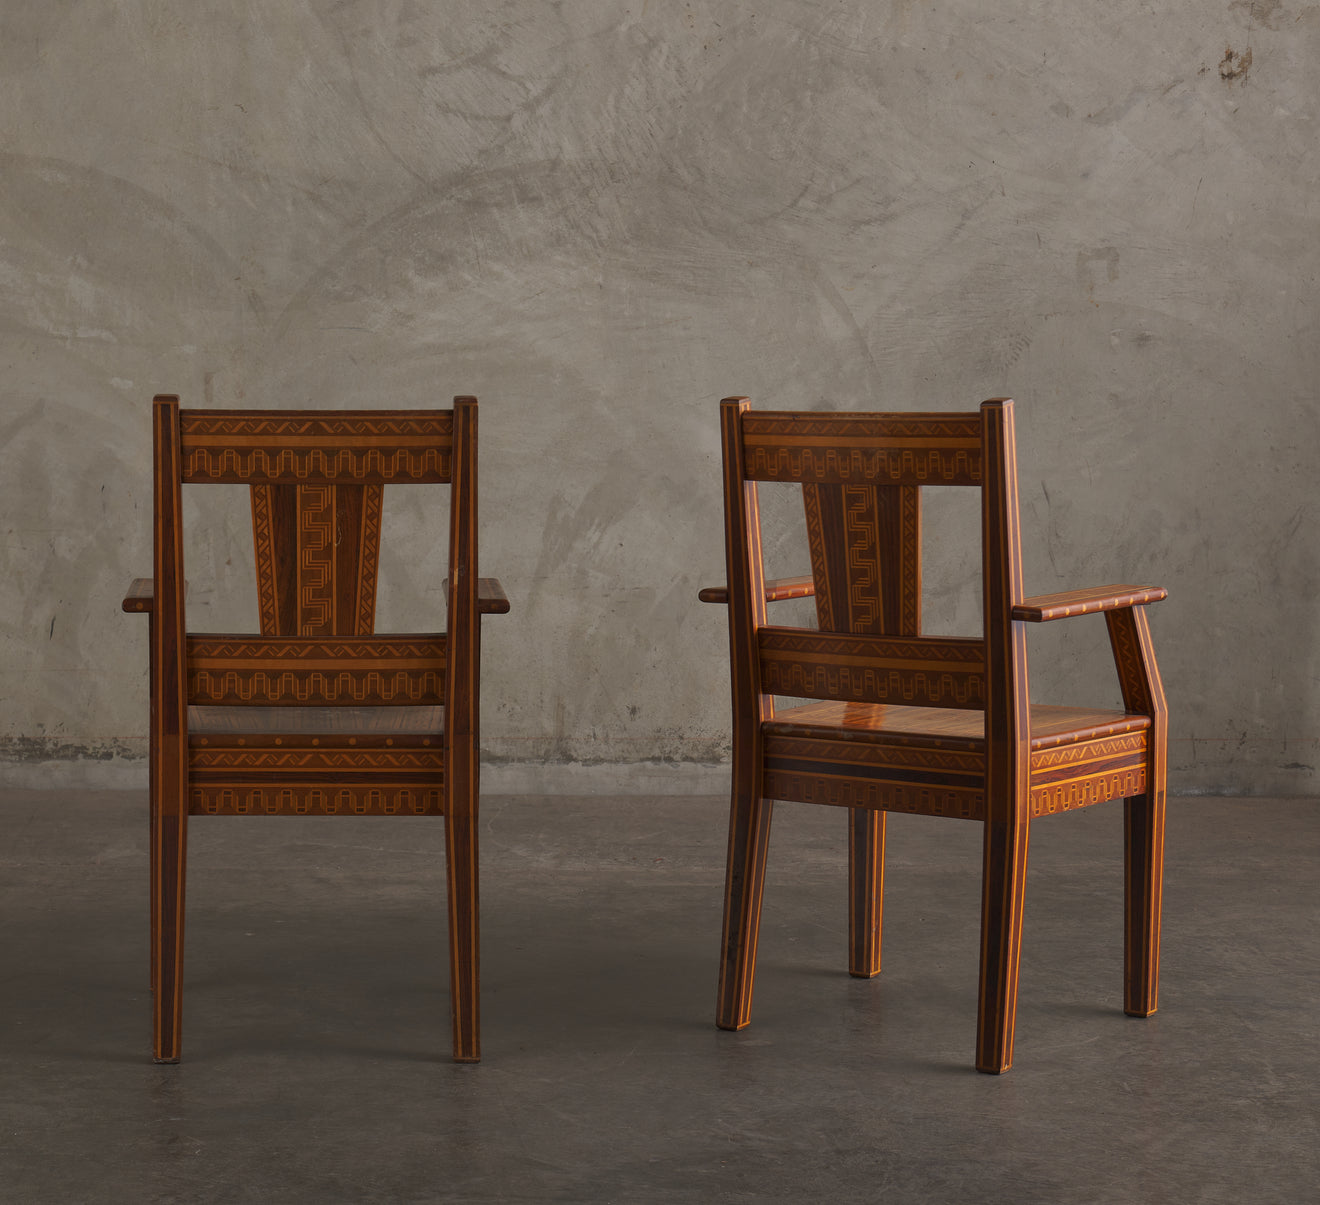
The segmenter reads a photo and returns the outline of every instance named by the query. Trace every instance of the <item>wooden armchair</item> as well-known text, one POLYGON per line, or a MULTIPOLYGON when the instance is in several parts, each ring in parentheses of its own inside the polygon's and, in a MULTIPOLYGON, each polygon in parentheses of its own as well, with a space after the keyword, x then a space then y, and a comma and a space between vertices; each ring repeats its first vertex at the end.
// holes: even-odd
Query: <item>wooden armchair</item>
POLYGON ((1125 799, 1125 1012, 1144 1017, 1156 1011, 1165 797, 1166 708, 1144 607, 1167 596, 1164 589, 1121 585, 1023 598, 1012 401, 988 400, 978 413, 886 414, 754 412, 745 398, 727 398, 721 404, 728 587, 702 590, 701 600, 728 605, 733 713, 732 796, 717 1024, 731 1030, 748 1025, 773 798, 849 808, 849 972, 865 978, 879 973, 886 811, 975 819, 984 825, 981 959, 976 1068, 1001 1073, 1012 1064, 1028 833, 1033 818, 1118 798, 1125 799), (924 485, 979 487, 982 501, 984 634, 971 639, 921 635, 920 487, 924 485), (1104 612, 1125 708, 1122 712, 1029 704, 1025 624, 1104 612), (802 483, 813 574, 767 582, 761 561, 758 481, 802 483), (768 601, 815 595, 818 631, 768 624, 768 601), (774 695, 821 700, 775 712, 774 695))
POLYGON ((478 743, 480 616, 510 609, 497 580, 477 578, 476 398, 456 397, 452 411, 292 411, 180 410, 177 396, 154 398, 154 578, 134 581, 123 610, 148 614, 150 629, 150 864, 154 1058, 169 1064, 180 1060, 186 835, 189 815, 437 815, 445 822, 454 1060, 469 1063, 480 1059, 478 947, 478 743), (181 484, 236 483, 250 485, 261 634, 192 634, 185 631, 181 484), (417 482, 451 485, 447 630, 415 635, 375 635, 374 624, 383 487, 417 482))

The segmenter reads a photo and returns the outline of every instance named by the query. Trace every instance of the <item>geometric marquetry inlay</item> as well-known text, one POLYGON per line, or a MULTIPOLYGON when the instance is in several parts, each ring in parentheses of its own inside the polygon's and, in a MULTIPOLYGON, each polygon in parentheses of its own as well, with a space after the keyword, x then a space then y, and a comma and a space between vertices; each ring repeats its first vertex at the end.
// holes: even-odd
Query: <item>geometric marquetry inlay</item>
POLYGON ((354 485, 391 482, 448 483, 452 476, 452 417, 444 412, 420 417, 348 411, 303 412, 291 418, 260 411, 184 411, 180 417, 182 481, 196 483, 286 484, 339 483, 354 485))
POLYGON ((765 692, 791 697, 837 699, 874 703, 898 703, 919 706, 983 709, 985 702, 985 645, 978 639, 873 636, 766 626, 757 630, 761 678, 765 692))
POLYGON ((758 411, 742 417, 743 473, 748 480, 883 485, 980 485, 982 472, 980 417, 975 414, 942 414, 887 416, 834 413, 805 415, 758 411))
POLYGON ((423 637, 373 637, 344 640, 316 640, 275 637, 187 637, 188 700, 190 704, 315 705, 436 705, 443 702, 446 660, 446 635, 435 634, 423 637))

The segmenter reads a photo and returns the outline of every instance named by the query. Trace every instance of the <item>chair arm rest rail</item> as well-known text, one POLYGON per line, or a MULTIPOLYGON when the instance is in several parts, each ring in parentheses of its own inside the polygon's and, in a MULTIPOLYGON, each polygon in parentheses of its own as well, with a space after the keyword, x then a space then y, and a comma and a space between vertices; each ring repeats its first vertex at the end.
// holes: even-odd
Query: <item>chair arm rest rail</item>
POLYGON ((507 614, 510 610, 510 603, 499 580, 495 578, 478 578, 478 613, 483 614, 507 614))
POLYGON ((1160 601, 1167 597, 1167 590, 1160 587, 1148 587, 1120 584, 1030 597, 1012 608, 1012 619, 1029 622, 1044 622, 1086 614, 1091 614, 1138 606, 1160 601))
POLYGON ((130 613, 149 613, 154 611, 154 581, 150 578, 136 578, 132 582, 122 602, 122 611, 130 613))
MULTIPOLYGON (((798 598, 813 597, 815 593, 813 576, 809 575, 766 580, 766 602, 772 602, 798 598)), ((728 604, 728 591, 726 586, 705 587, 697 593, 699 600, 706 603, 728 604)))

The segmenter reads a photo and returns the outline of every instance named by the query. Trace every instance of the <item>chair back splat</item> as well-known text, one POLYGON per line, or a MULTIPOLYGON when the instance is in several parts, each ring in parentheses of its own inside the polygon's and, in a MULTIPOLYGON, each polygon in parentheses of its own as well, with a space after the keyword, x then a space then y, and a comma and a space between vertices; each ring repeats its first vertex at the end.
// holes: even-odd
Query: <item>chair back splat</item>
POLYGON ((272 411, 180 410, 178 397, 160 396, 154 400, 154 579, 135 581, 123 609, 147 613, 150 620, 152 969, 155 1058, 176 1063, 180 1049, 186 827, 188 815, 437 815, 445 820, 455 1060, 479 1059, 476 839, 480 614, 508 612, 498 581, 477 578, 476 503, 476 399, 461 396, 445 411, 272 411), (189 634, 185 629, 181 486, 218 483, 250 486, 260 634, 189 634), (379 636, 374 631, 384 486, 445 483, 451 491, 446 623, 441 631, 379 636))
POLYGON ((987 401, 978 412, 873 414, 753 411, 745 398, 722 402, 727 587, 702 590, 701 599, 728 605, 733 706, 733 788, 717 1021, 725 1029, 748 1024, 772 799, 797 800, 849 808, 849 971, 866 978, 880 971, 886 811, 900 811, 974 819, 984 824, 981 974, 976 1065, 998 1073, 1011 1065, 1028 832, 1032 817, 1120 797, 1127 806, 1127 940, 1125 1009, 1140 1016, 1155 1011, 1164 802, 1165 708, 1143 607, 1166 596, 1160 587, 1111 586, 1028 599, 1023 595, 1013 405, 1007 398, 987 401), (921 488, 934 485, 974 488, 981 492, 983 632, 965 637, 922 635, 921 488), (1029 701, 1025 625, 1088 612, 1106 612, 1126 711, 1033 706, 1029 701), (763 481, 801 484, 812 575, 767 582, 762 563, 757 484, 763 481), (811 594, 815 599, 817 627, 809 629, 770 625, 767 603, 811 594), (817 701, 776 713, 775 695, 817 701))

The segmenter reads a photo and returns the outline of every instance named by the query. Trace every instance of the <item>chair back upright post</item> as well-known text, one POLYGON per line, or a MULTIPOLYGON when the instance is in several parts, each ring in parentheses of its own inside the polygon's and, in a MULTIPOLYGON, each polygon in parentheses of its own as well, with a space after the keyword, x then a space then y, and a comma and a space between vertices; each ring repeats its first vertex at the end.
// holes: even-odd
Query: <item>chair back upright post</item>
POLYGON ((447 588, 447 669, 445 683, 445 810, 447 890, 451 922, 450 964, 455 1006, 452 1010, 454 1060, 475 1063, 481 1058, 477 1025, 479 992, 478 966, 479 944, 478 914, 474 904, 478 891, 478 697, 480 634, 478 604, 476 499, 477 399, 465 396, 454 398, 453 463, 451 485, 449 574, 447 588))
POLYGON ((158 957, 154 940, 152 946, 154 1059, 163 1063, 178 1063, 181 1019, 181 983, 184 936, 184 885, 188 808, 188 748, 185 589, 184 580, 181 447, 179 397, 165 394, 153 400, 153 571, 155 591, 150 668, 152 679, 151 743, 156 757, 149 854, 152 864, 151 920, 153 932, 172 933, 173 957, 158 957), (161 875, 174 888, 166 893, 156 887, 161 875))
POLYGON ((772 811, 763 787, 762 724, 774 716, 773 696, 762 691, 758 633, 767 621, 757 482, 745 478, 742 415, 751 407, 748 399, 735 397, 721 400, 721 419, 728 612, 734 756, 725 901, 717 998, 717 1025, 736 1030, 750 1021, 751 994, 772 811))
POLYGON ((986 646, 986 699, 985 703, 986 777, 983 852, 982 922, 977 1047, 977 1066, 1011 1066, 1030 820, 1029 777, 1030 730, 1026 633, 1024 624, 1012 618, 1012 608, 1024 600, 1013 405, 1009 399, 992 399, 982 404, 983 486, 982 498, 983 617, 986 646))

